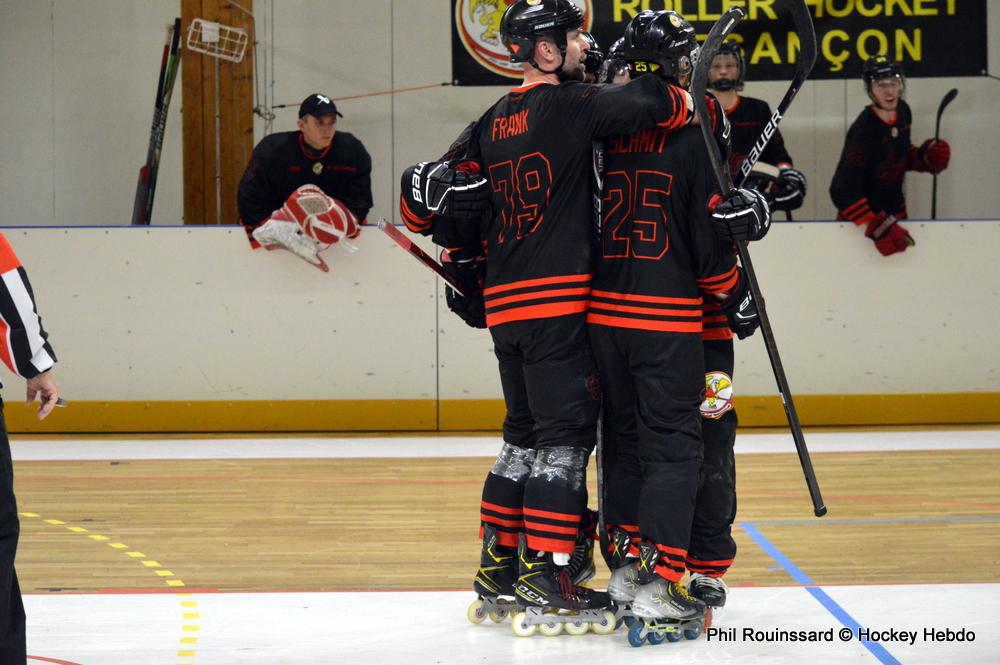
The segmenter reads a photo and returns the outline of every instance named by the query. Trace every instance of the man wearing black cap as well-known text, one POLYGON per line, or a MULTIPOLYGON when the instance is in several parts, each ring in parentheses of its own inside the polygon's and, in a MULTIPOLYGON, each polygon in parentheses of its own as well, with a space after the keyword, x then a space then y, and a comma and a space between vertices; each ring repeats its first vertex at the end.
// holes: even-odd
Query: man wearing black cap
POLYGON ((316 93, 306 98, 299 107, 298 131, 275 133, 265 137, 255 148, 249 164, 240 182, 237 195, 239 212, 252 246, 282 245, 313 264, 317 264, 317 251, 321 248, 313 238, 303 234, 298 223, 276 214, 302 185, 317 185, 325 194, 341 202, 360 222, 364 221, 372 205, 371 182, 371 158, 361 142, 350 133, 336 131, 336 119, 343 116, 329 96, 316 93))

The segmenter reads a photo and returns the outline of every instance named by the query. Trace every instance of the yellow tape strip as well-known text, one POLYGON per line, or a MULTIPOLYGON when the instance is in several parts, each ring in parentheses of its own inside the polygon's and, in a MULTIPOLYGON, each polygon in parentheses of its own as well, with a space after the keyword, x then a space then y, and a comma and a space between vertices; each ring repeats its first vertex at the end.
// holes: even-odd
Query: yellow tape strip
MULTIPOLYGON (((8 404, 5 413, 11 433, 129 433, 174 432, 183 433, 236 432, 472 431, 500 429, 505 409, 501 399, 430 400, 352 400, 91 402, 76 401, 40 423, 31 408, 8 404)), ((795 395, 796 408, 803 426, 1000 424, 1000 392, 974 392, 970 393, 942 393, 835 395, 795 395)), ((787 423, 780 399, 776 396, 740 396, 736 400, 741 427, 783 427, 787 423)))

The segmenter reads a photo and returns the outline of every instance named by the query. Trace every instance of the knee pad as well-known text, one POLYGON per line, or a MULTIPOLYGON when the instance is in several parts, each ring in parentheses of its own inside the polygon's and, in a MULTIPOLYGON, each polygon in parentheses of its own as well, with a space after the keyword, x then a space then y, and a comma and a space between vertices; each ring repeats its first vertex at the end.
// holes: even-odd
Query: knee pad
POLYGON ((544 478, 547 482, 577 491, 584 491, 586 480, 586 468, 589 451, 585 448, 564 446, 560 447, 545 448, 538 451, 531 472, 531 478, 544 478))
POLYGON ((525 482, 532 470, 536 455, 536 451, 532 449, 521 448, 505 442, 491 470, 491 474, 520 483, 525 482))
POLYGON ((724 414, 733 409, 733 385, 731 377, 726 373, 719 371, 705 373, 705 396, 700 408, 702 418, 716 419, 721 418, 724 414))

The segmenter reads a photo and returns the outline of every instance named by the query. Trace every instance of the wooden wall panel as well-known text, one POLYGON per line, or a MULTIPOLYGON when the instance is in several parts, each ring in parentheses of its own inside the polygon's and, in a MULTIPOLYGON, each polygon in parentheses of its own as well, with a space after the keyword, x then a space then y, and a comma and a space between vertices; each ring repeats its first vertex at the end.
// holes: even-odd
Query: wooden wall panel
MULTIPOLYGON (((182 0, 182 22, 185 33, 193 20, 199 18, 246 30, 251 37, 243 62, 234 63, 187 50, 183 57, 182 83, 183 87, 184 224, 232 224, 238 220, 235 191, 253 148, 253 18, 227 0, 182 0), (216 190, 221 185, 221 198, 216 190), (215 87, 218 76, 218 95, 215 87)), ((252 0, 241 0, 240 6, 252 12, 252 0)))

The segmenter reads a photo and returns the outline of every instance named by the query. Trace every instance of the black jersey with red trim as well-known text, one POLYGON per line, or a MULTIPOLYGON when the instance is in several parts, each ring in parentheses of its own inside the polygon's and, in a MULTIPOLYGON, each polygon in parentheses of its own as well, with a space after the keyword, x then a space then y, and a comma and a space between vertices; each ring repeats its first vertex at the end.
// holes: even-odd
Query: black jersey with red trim
MULTIPOLYGON (((734 179, 773 114, 766 101, 750 97, 738 96, 734 105, 724 110, 731 124, 731 150, 729 162, 731 175, 734 179)), ((780 130, 776 129, 760 156, 759 161, 777 166, 785 165, 792 166, 792 160, 786 149, 780 130)))
POLYGON ((717 186, 701 131, 693 126, 672 132, 660 127, 607 139, 604 143, 601 256, 593 281, 587 318, 589 324, 677 333, 702 333, 703 293, 713 294, 731 291, 739 277, 729 244, 720 242, 711 227, 706 203, 717 186))
POLYGON ((242 222, 249 230, 258 225, 283 205, 289 196, 298 188, 307 184, 317 185, 328 195, 344 203, 361 221, 365 220, 373 204, 371 189, 371 158, 361 142, 350 133, 337 131, 329 147, 317 152, 305 144, 300 131, 275 133, 267 136, 258 143, 238 187, 237 200, 242 222))
POLYGON ((890 123, 882 120, 872 106, 865 108, 850 127, 830 188, 831 199, 838 211, 838 218, 850 220, 858 224, 867 223, 878 211, 901 218, 906 218, 905 194, 903 186, 905 171, 909 169, 912 157, 911 130, 912 116, 910 108, 904 100, 899 100, 895 115, 890 123))
POLYGON ((479 120, 474 149, 493 193, 493 216, 486 225, 487 274, 484 293, 488 326, 514 321, 583 313, 586 309, 593 267, 592 139, 660 126, 672 131, 689 124, 693 110, 689 93, 652 77, 642 77, 623 86, 604 87, 574 82, 533 84, 515 89, 501 99, 479 120))

